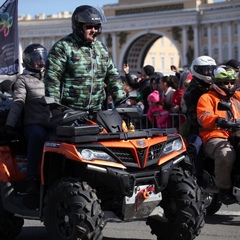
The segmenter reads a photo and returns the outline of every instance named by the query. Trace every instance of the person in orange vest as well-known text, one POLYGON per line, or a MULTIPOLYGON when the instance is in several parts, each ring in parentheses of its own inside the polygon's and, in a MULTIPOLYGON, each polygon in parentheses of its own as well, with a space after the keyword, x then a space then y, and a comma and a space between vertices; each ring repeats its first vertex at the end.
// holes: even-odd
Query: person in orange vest
POLYGON ((232 109, 235 115, 234 119, 240 119, 240 92, 236 90, 235 83, 237 79, 237 76, 234 70, 223 65, 222 65, 213 71, 213 75, 212 79, 213 83, 210 90, 199 98, 197 106, 197 116, 198 122, 201 126, 199 134, 203 142, 203 151, 206 156, 214 159, 215 167, 214 171, 216 180, 216 185, 219 190, 219 200, 224 204, 228 205, 237 202, 231 191, 231 173, 236 157, 236 153, 229 140, 230 134, 230 130, 226 127, 228 127, 227 121, 232 121, 232 118, 227 111, 218 110, 218 103, 223 101, 226 102, 231 102, 232 109))

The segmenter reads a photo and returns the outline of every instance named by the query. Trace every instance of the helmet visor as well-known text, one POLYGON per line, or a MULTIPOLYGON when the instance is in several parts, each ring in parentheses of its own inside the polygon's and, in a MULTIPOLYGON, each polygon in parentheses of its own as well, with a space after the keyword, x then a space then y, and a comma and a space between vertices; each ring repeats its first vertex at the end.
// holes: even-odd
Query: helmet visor
POLYGON ((29 57, 31 60, 31 64, 33 69, 37 69, 38 70, 42 69, 45 65, 45 64, 47 57, 47 52, 45 51, 40 51, 42 52, 37 52, 31 53, 30 52, 29 57))
POLYGON ((216 65, 194 65, 193 68, 195 71, 196 72, 199 74, 206 76, 212 76, 213 72, 217 67, 216 65))

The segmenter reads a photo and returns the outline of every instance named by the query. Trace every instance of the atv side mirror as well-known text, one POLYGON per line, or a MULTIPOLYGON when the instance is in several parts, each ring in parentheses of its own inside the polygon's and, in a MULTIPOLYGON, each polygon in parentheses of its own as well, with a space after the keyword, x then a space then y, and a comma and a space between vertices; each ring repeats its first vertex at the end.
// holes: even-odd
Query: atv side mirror
POLYGON ((226 111, 231 110, 231 103, 229 102, 219 102, 218 105, 217 109, 219 110, 226 111))

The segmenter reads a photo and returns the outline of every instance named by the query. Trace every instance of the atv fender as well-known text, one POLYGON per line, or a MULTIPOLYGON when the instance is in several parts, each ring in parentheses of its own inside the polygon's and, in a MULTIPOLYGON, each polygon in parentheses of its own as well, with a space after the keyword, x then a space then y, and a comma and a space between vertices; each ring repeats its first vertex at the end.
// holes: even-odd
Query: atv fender
POLYGON ((8 182, 8 180, 10 176, 9 172, 5 164, 4 163, 0 163, 0 181, 4 182, 8 182))

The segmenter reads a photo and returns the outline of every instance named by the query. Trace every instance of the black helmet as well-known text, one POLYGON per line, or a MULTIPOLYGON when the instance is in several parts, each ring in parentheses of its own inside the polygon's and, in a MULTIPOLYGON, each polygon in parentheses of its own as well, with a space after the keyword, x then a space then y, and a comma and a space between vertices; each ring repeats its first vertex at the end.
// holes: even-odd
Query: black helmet
POLYGON ((30 71, 37 72, 41 72, 43 69, 45 65, 46 59, 48 54, 46 48, 45 48, 41 45, 37 43, 33 43, 35 44, 32 44, 27 47, 26 48, 23 53, 23 63, 25 68, 30 71))
POLYGON ((232 69, 224 65, 221 65, 213 71, 212 81, 214 82, 213 87, 217 92, 223 96, 230 97, 233 95, 236 89, 236 87, 235 83, 237 79, 237 75, 235 71, 232 69), (231 86, 228 85, 231 84, 231 86), (229 87, 226 87, 227 86, 229 87))
POLYGON ((99 29, 98 34, 99 36, 101 33, 101 24, 106 22, 106 19, 103 13, 95 8, 91 6, 87 5, 84 5, 77 7, 74 11, 72 15, 72 28, 74 33, 78 36, 82 37, 83 33, 83 25, 87 23, 89 23, 99 25, 99 29))

